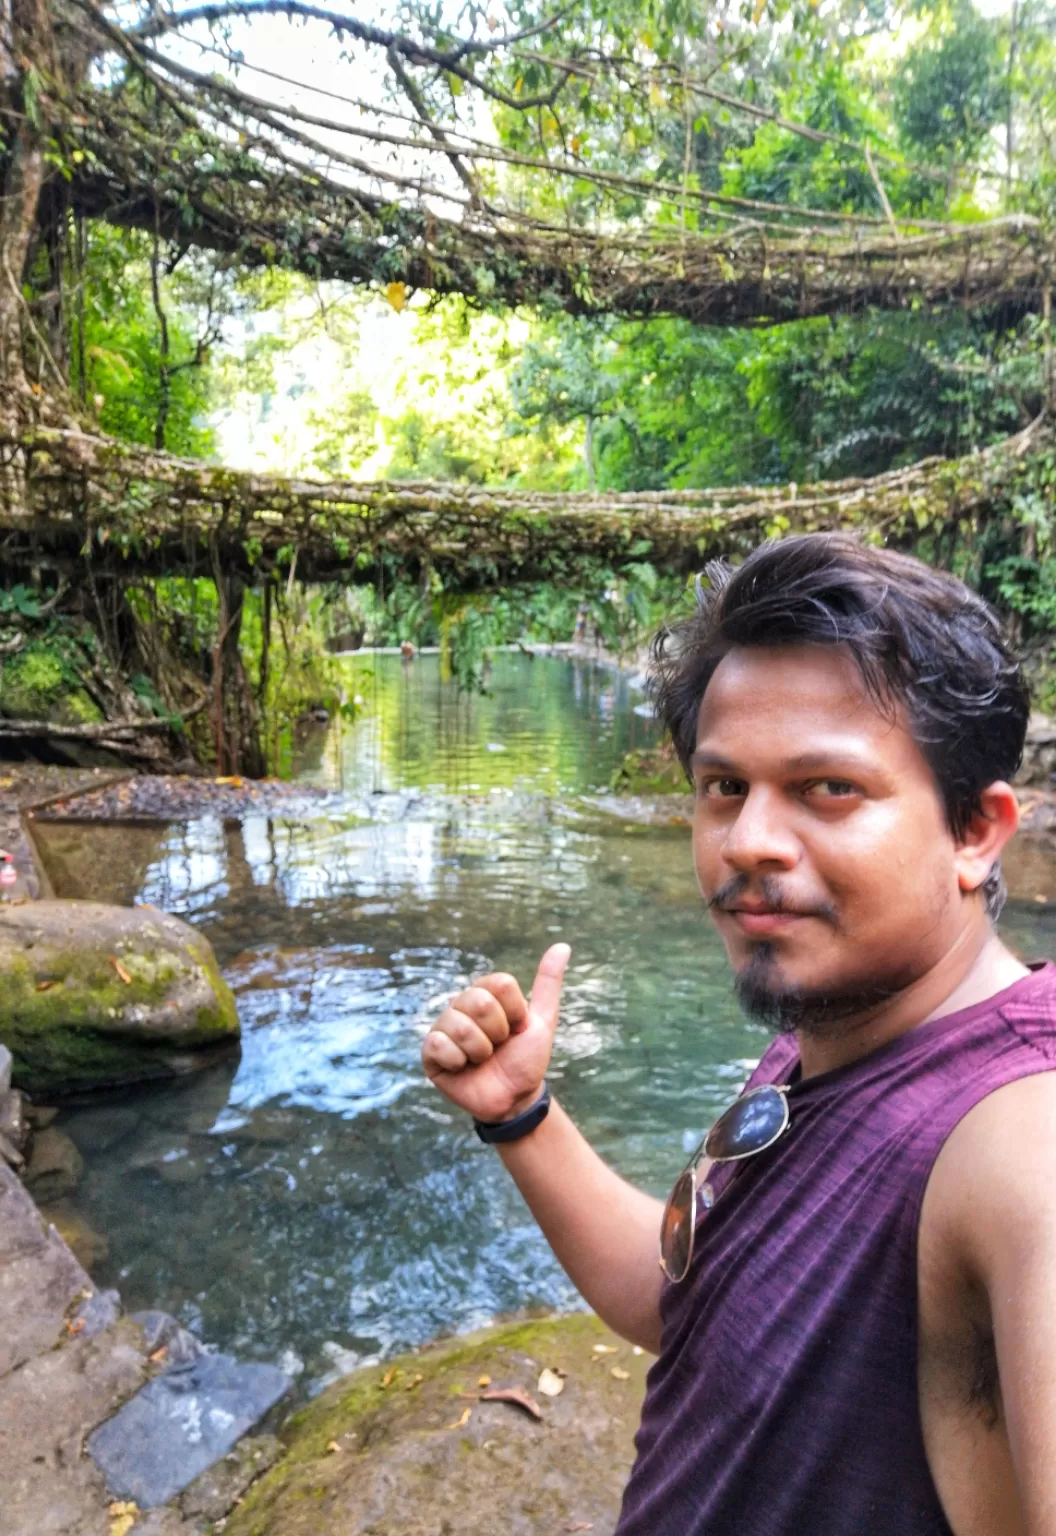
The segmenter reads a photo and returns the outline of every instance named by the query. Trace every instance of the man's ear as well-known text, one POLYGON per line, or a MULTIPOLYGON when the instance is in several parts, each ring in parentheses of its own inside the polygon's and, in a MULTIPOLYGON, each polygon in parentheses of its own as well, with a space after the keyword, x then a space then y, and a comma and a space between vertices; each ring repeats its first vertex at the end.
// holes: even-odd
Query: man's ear
POLYGON ((979 809, 958 841, 955 859, 960 889, 965 892, 979 890, 994 864, 998 861, 1005 846, 1018 829, 1020 816, 1018 801, 1012 786, 1003 781, 996 781, 981 792, 979 809))

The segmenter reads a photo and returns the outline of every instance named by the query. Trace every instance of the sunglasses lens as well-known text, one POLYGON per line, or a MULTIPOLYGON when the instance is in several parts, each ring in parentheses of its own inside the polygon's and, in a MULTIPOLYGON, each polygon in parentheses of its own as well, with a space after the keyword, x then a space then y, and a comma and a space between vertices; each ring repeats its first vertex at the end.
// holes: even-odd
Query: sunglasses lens
POLYGON ((664 1211, 661 1232, 661 1263, 667 1278, 674 1283, 680 1282, 688 1271, 692 1255, 695 1214, 695 1181, 692 1169, 686 1169, 680 1176, 673 1188, 664 1211))
POLYGON ((765 1086, 746 1094, 727 1109, 711 1129, 705 1143, 705 1151, 708 1158, 724 1160, 746 1156, 763 1150, 778 1138, 788 1123, 788 1107, 785 1095, 773 1087, 765 1086))

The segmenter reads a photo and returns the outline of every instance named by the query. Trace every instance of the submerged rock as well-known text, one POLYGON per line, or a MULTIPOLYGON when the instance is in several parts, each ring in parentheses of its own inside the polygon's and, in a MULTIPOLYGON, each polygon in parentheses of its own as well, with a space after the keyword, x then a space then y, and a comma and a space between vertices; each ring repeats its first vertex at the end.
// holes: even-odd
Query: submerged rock
POLYGON ((504 1325, 359 1372, 338 1382, 289 1420, 280 1432, 287 1454, 248 1491, 227 1520, 224 1536, 307 1536, 311 1533, 369 1531, 372 1536, 440 1536, 441 1532, 478 1533, 501 1531, 518 1536, 587 1529, 595 1536, 612 1536, 630 1466, 649 1356, 637 1354, 590 1315, 504 1325), (482 1391, 516 1387, 534 1399, 539 1418, 509 1400, 481 1400, 482 1391), (538 1382, 544 1371, 552 1373, 541 1390, 538 1382), (551 1397, 553 1377, 564 1385, 551 1397))
POLYGON ((234 997, 221 976, 210 943, 188 925, 153 908, 119 908, 98 903, 53 900, 0 909, 0 985, 4 997, 0 1035, 14 1057, 14 1081, 31 1092, 69 1090, 170 1075, 196 1066, 204 1048, 232 1041, 239 1032, 234 997))
POLYGON ((25 1171, 25 1180, 36 1200, 41 1203, 60 1200, 74 1190, 83 1172, 84 1163, 73 1141, 62 1131, 51 1126, 34 1137, 31 1157, 25 1171))

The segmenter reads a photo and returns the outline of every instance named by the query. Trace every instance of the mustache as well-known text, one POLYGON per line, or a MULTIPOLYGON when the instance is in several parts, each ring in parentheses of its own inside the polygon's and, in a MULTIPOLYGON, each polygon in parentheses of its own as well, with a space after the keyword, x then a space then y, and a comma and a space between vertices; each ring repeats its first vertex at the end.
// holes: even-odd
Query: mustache
POLYGON ((816 917, 835 924, 837 915, 835 907, 830 902, 816 902, 808 905, 790 900, 777 878, 769 875, 755 878, 742 873, 729 878, 707 901, 707 910, 730 911, 749 892, 760 902, 774 912, 816 917))

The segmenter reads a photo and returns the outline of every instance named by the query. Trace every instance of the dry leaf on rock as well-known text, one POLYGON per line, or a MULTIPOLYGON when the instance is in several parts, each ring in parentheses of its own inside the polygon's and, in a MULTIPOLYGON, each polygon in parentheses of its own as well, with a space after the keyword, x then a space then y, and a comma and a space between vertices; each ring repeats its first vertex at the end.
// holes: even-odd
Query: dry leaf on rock
POLYGON ((411 1391, 417 1388, 424 1380, 424 1374, 418 1373, 409 1379, 405 1386, 405 1391, 411 1391))
POLYGON ((566 1532, 573 1533, 592 1531, 594 1527, 592 1522, 584 1522, 580 1521, 567 1524, 564 1528, 566 1532))
POLYGON ((327 1449, 328 1453, 338 1453, 341 1451, 341 1447, 336 1440, 331 1439, 327 1445, 327 1449))
POLYGON ((531 1415, 535 1420, 541 1420, 543 1416, 539 1406, 527 1391, 520 1387, 494 1388, 481 1393, 481 1401, 500 1401, 510 1403, 521 1408, 531 1415))
POLYGON ((538 1390, 543 1394, 549 1397, 556 1397, 563 1392, 565 1384, 562 1374, 545 1367, 540 1374, 537 1382, 538 1390))
POLYGON ((392 1385, 398 1374, 398 1368, 392 1366, 384 1375, 380 1383, 381 1388, 385 1389, 392 1385))
POLYGON ((449 1430, 461 1429, 467 1425, 471 1416, 472 1408, 466 1407, 458 1420, 444 1427, 449 1430))
POLYGON ((118 976, 125 985, 132 985, 132 977, 121 961, 114 956, 110 956, 109 959, 118 976))
POLYGON ((618 1366, 614 1366, 611 1370, 612 1377, 620 1381, 625 1381, 629 1379, 630 1373, 624 1369, 618 1366))
POLYGON ((491 1376, 484 1374, 478 1378, 478 1387, 485 1388, 491 1385, 491 1376))
POLYGON ((110 1504, 107 1511, 110 1521, 110 1536, 126 1536, 132 1528, 139 1513, 138 1506, 132 1501, 119 1501, 110 1504))
POLYGON ((593 1352, 598 1355, 602 1355, 618 1353, 618 1348, 614 1346, 610 1346, 603 1344, 596 1344, 593 1348, 593 1352))

